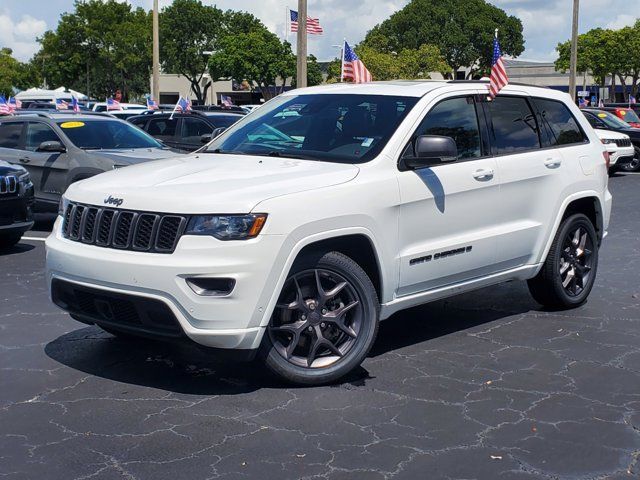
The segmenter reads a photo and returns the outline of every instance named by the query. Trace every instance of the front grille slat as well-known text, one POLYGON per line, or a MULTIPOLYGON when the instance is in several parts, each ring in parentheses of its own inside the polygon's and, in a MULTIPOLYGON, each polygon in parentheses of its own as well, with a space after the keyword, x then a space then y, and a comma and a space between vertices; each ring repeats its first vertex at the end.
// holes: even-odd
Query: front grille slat
POLYGON ((631 146, 631 140, 629 139, 615 139, 615 142, 618 147, 627 147, 631 146))
POLYGON ((187 220, 185 216, 111 209, 73 203, 69 203, 64 213, 62 231, 65 238, 71 240, 108 248, 159 253, 172 253, 175 249, 178 242, 186 226, 187 220))

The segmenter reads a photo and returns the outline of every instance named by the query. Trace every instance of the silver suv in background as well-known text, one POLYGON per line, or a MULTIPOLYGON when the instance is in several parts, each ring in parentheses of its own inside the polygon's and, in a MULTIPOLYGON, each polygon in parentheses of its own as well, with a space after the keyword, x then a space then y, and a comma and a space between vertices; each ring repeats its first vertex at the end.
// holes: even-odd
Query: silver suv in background
POLYGON ((174 152, 141 130, 124 121, 100 114, 51 113, 43 112, 0 118, 0 158, 12 164, 24 166, 29 173, 35 188, 35 210, 43 212, 57 212, 60 197, 72 183, 103 172, 141 162, 175 156, 174 152))

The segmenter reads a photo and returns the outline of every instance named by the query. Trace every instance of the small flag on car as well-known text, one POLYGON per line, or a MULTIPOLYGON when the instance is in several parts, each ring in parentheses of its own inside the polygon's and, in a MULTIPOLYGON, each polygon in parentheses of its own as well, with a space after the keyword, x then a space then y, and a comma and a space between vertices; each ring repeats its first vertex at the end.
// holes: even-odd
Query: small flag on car
POLYGON ((344 80, 349 79, 353 81, 353 83, 363 83, 372 81, 372 75, 351 47, 344 40, 341 78, 344 80))
POLYGON ((584 108, 588 107, 588 106, 590 102, 588 99, 584 98, 580 98, 579 102, 579 106, 580 108, 584 108))
POLYGON ((176 112, 187 113, 191 112, 192 108, 191 102, 190 99, 186 99, 182 97, 180 97, 174 108, 170 117, 171 120, 176 112))
POLYGON ((8 104, 4 95, 0 95, 0 114, 7 115, 12 114, 9 104, 8 104))
POLYGON ((72 102, 71 100, 72 110, 77 113, 81 110, 80 109, 78 101, 76 97, 72 95, 72 102))
MULTIPOLYGON (((307 21, 306 25, 307 33, 311 35, 323 35, 323 29, 320 24, 319 19, 315 18, 307 17, 307 21)), ((294 33, 298 31, 298 12, 290 9, 290 24, 291 32, 294 33)))
POLYGON ((157 110, 159 109, 159 105, 158 104, 152 97, 148 96, 146 101, 148 110, 157 110))
POLYGON ((502 53, 498 39, 498 29, 496 29, 493 44, 493 53, 489 87, 490 95, 491 98, 495 98, 503 87, 504 88, 509 82, 508 78, 502 57, 502 53))
POLYGON ((8 104, 10 109, 12 113, 16 111, 15 110, 23 108, 22 107, 22 102, 18 99, 14 97, 9 97, 8 104))
POLYGON ((121 107, 120 102, 112 98, 107 98, 106 101, 107 111, 117 110, 121 110, 121 107))
POLYGON ((56 110, 68 110, 69 104, 65 100, 60 98, 56 98, 55 100, 55 104, 56 110))
POLYGON ((234 105, 231 97, 227 95, 221 95, 221 102, 224 107, 230 107, 234 105))

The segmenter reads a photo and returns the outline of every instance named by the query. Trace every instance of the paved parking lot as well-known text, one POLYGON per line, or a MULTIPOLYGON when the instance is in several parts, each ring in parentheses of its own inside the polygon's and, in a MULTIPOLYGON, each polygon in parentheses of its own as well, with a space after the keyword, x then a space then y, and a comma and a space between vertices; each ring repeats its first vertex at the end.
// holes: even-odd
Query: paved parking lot
MULTIPOLYGON (((545 312, 531 300, 523 283, 512 282, 399 313, 381 326, 377 344, 364 366, 342 384, 317 388, 291 388, 266 378, 258 366, 215 362, 200 350, 145 342, 123 342, 96 328, 77 323, 49 303, 43 278, 44 252, 42 240, 28 240, 0 257, 0 477, 10 479, 181 479, 248 478, 271 479, 325 478, 329 479, 438 478, 524 479, 545 478, 640 478, 640 251, 640 175, 620 175, 610 180, 615 203, 610 235, 603 246, 597 282, 588 304, 577 310, 560 313, 545 312)), ((28 237, 45 237, 45 231, 34 231, 28 237)))

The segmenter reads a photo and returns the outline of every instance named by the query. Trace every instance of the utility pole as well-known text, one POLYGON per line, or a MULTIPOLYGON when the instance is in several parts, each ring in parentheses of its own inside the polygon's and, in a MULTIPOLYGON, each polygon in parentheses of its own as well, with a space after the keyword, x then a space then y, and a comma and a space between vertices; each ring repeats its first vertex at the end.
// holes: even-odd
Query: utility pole
POLYGON ((578 27, 579 15, 579 0, 573 0, 573 9, 572 32, 571 45, 570 68, 569 93, 575 103, 576 88, 577 60, 578 27))
POLYGON ((153 28, 152 26, 153 34, 152 60, 153 64, 152 95, 154 101, 160 103, 159 72, 160 65, 159 52, 159 28, 158 5, 158 0, 154 0, 153 5, 153 12, 152 16, 153 28))
POLYGON ((297 88, 303 88, 307 86, 307 0, 298 0, 298 20, 297 43, 297 88))

